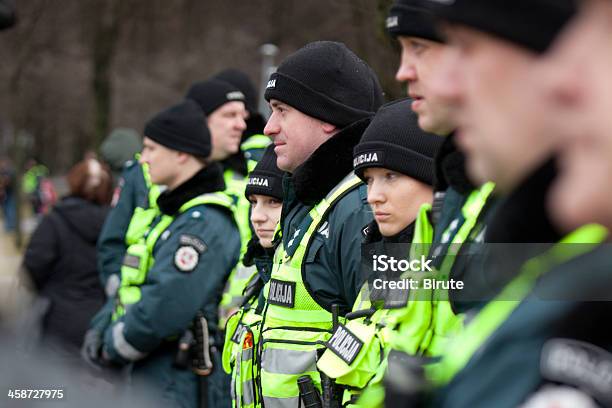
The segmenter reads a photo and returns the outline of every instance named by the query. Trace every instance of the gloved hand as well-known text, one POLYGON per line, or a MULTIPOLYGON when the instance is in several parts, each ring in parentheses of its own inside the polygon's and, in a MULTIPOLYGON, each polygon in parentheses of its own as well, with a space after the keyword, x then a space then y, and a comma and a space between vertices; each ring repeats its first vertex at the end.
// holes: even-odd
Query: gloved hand
POLYGON ((101 352, 103 344, 102 333, 96 329, 89 329, 84 336, 83 344, 81 348, 81 356, 86 363, 91 367, 97 370, 102 370, 106 365, 102 356, 101 352))

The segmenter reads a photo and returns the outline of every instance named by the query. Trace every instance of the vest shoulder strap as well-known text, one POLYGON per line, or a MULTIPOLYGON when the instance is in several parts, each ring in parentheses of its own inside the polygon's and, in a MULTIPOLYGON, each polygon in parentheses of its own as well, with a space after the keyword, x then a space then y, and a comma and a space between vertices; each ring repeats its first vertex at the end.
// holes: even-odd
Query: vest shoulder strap
POLYGON ((213 205, 217 205, 228 209, 234 213, 235 207, 234 200, 229 196, 223 192, 215 192, 213 193, 209 193, 203 194, 192 199, 183 204, 179 209, 179 213, 182 213, 196 206, 201 205, 209 204, 213 205))

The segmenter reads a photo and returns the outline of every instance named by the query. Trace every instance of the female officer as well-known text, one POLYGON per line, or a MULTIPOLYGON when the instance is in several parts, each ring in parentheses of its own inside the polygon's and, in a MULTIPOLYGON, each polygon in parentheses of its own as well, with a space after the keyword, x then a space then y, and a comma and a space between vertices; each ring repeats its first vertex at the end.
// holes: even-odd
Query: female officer
POLYGON ((249 242, 247 251, 243 258, 243 264, 247 267, 255 266, 257 272, 244 289, 242 307, 228 319, 223 356, 223 367, 232 377, 231 391, 234 407, 252 407, 259 406, 256 382, 258 377, 254 370, 258 367, 254 363, 256 344, 259 337, 259 326, 263 304, 263 298, 260 299, 260 292, 264 285, 270 278, 271 271, 270 267, 274 249, 273 241, 282 210, 282 181, 283 173, 276 165, 277 156, 274 152, 274 144, 266 148, 261 160, 249 175, 245 195, 251 204, 250 220, 256 236, 249 242))
MULTIPOLYGON (((377 383, 380 374, 376 375, 387 354, 391 343, 411 354, 417 353, 417 348, 427 334, 431 312, 429 301, 416 301, 427 295, 426 291, 403 288, 397 284, 401 281, 409 282, 408 275, 393 272, 382 275, 373 268, 375 257, 394 255, 398 260, 415 258, 427 252, 419 245, 410 243, 431 243, 431 229, 421 227, 431 223, 418 220, 428 216, 433 198, 433 158, 443 139, 438 136, 423 132, 418 126, 418 117, 410 110, 411 99, 403 99, 386 104, 380 108, 361 140, 354 150, 354 172, 367 183, 367 198, 375 218, 364 230, 365 237, 362 252, 367 258, 363 263, 367 279, 347 320, 346 325, 339 325, 328 343, 328 348, 318 363, 318 368, 341 385, 348 388, 343 397, 343 403, 354 403, 361 392, 369 383, 377 383), (423 325, 411 324, 414 332, 407 336, 402 333, 402 342, 394 342, 394 335, 398 321, 408 317, 422 321, 423 325)), ((374 403, 371 399, 367 405, 374 403)))

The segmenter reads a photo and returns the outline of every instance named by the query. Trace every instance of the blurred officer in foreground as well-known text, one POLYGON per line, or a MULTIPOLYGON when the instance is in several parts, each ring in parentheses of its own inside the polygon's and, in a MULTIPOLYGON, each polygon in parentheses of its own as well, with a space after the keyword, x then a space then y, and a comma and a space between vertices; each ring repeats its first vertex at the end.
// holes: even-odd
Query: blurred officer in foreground
MULTIPOLYGON (((507 197, 493 216, 485 236, 485 242, 560 242, 522 265, 507 259, 514 268, 499 280, 497 268, 486 269, 488 281, 503 288, 496 297, 477 312, 473 312, 465 330, 449 343, 440 363, 428 374, 436 387, 431 405, 454 407, 514 407, 522 403, 531 393, 554 382, 551 377, 558 376, 562 358, 588 350, 587 346, 555 339, 563 333, 583 337, 586 333, 579 323, 570 328, 565 321, 575 313, 585 313, 588 309, 598 319, 609 308, 603 304, 585 304, 577 301, 591 289, 577 280, 584 278, 567 272, 569 266, 593 246, 568 243, 600 242, 606 234, 601 227, 585 226, 569 233, 552 225, 545 204, 557 171, 551 156, 559 140, 550 124, 537 113, 542 93, 535 81, 540 55, 544 53, 573 12, 573 3, 540 1, 520 3, 457 1, 452 4, 433 6, 436 13, 449 23, 443 27, 453 48, 436 73, 448 97, 455 101, 460 124, 460 144, 467 153, 468 169, 472 175, 497 181, 498 191, 507 197), (568 297, 570 291, 578 298, 568 297)), ((389 380, 395 390, 407 389, 409 384, 396 381, 391 373, 389 380)), ((588 278, 601 282, 601 273, 592 270, 588 278)), ((395 397, 410 402, 409 392, 395 397)), ((574 407, 575 399, 565 401, 574 407)))
POLYGON ((225 371, 232 374, 231 391, 234 406, 249 407, 262 406, 258 386, 260 379, 255 360, 260 334, 260 327, 264 302, 262 288, 270 280, 272 258, 274 254, 273 238, 280 219, 283 198, 282 183, 283 171, 276 166, 277 157, 274 151, 274 146, 270 145, 255 168, 250 174, 245 193, 251 204, 251 220, 255 233, 242 260, 243 267, 256 268, 256 273, 242 293, 240 309, 230 317, 227 323, 223 356, 223 364, 225 371))
POLYGON ((211 152, 211 139, 201 109, 192 101, 185 101, 158 114, 147 123, 141 161, 149 166, 152 183, 168 186, 156 201, 159 211, 138 242, 128 247, 121 271, 121 284, 111 326, 104 332, 101 344, 90 343, 84 354, 91 362, 106 366, 122 366, 132 363, 131 378, 133 384, 147 384, 159 392, 158 397, 172 406, 195 407, 198 402, 198 380, 192 369, 203 377, 200 399, 206 399, 211 407, 217 396, 214 388, 205 376, 223 374, 220 366, 214 364, 220 360, 214 340, 217 335, 217 308, 224 282, 238 258, 240 245, 239 236, 231 210, 233 203, 222 191, 225 187, 220 166, 207 162, 211 152), (194 361, 188 351, 193 342, 194 361))
POLYGON ((352 151, 384 98, 376 76, 369 66, 341 43, 324 41, 309 44, 287 57, 268 81, 265 96, 273 110, 264 131, 274 142, 278 168, 291 174, 283 179, 283 210, 280 223, 282 239, 275 253, 271 278, 264 289, 265 303, 258 362, 261 370, 261 393, 265 407, 298 407, 300 403, 299 378, 320 390, 321 378, 315 367, 318 353, 323 351, 323 341, 329 340, 333 319, 350 311, 362 284, 360 273, 360 251, 361 229, 373 219, 367 203, 366 187, 352 172, 352 151))
MULTIPOLYGON (((456 138, 457 119, 453 111, 453 105, 433 92, 435 71, 449 48, 436 29, 433 17, 418 0, 398 0, 391 9, 387 22, 388 32, 399 40, 402 49, 400 65, 395 79, 407 82, 408 93, 413 100, 411 108, 418 116, 419 127, 424 130, 445 138, 434 160, 434 198, 431 210, 423 209, 422 222, 423 236, 430 237, 429 241, 422 244, 430 244, 429 255, 433 271, 432 278, 446 285, 452 279, 456 281, 462 280, 465 272, 465 263, 456 262, 465 250, 466 243, 481 241, 486 223, 486 216, 493 204, 491 193, 494 187, 492 183, 487 182, 478 187, 466 175, 463 153, 458 150, 455 142, 456 138)), ((411 339, 409 345, 390 345, 389 364, 397 355, 422 357, 426 361, 441 354, 448 339, 462 329, 463 311, 450 302, 448 286, 435 289, 430 297, 423 302, 431 302, 429 318, 414 319, 408 313, 397 324, 398 338, 411 339), (418 344, 412 344, 416 333, 420 333, 418 344), (422 325, 422 319, 426 322, 426 329, 422 325)), ((381 396, 370 396, 379 402, 381 396)))

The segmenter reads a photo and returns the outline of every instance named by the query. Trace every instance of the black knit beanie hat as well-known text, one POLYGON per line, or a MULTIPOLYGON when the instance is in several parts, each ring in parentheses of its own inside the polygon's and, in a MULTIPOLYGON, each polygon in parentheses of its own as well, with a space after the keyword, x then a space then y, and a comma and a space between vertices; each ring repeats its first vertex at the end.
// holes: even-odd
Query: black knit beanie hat
POLYGON ((144 129, 144 135, 149 138, 162 145, 171 149, 187 153, 204 158, 209 156, 211 152, 211 139, 209 131, 205 123, 205 117, 200 107, 194 102, 190 100, 184 100, 184 101, 160 112, 147 122, 144 129))
POLYGON ((422 5, 422 0, 397 0, 390 10, 389 15, 386 20, 386 26, 389 34, 395 37, 400 36, 406 36, 422 38, 438 42, 445 42, 436 27, 436 22, 433 14, 427 8, 422 5))
POLYGON ((253 171, 249 173, 245 194, 247 198, 253 194, 257 194, 269 196, 282 200, 283 196, 282 180, 284 172, 277 167, 277 156, 274 150, 275 145, 271 144, 266 149, 261 159, 257 164, 253 171))
POLYGON ((185 97, 194 101, 199 105, 206 116, 207 116, 226 103, 236 101, 245 102, 245 95, 235 86, 223 80, 213 78, 208 80, 194 83, 189 89, 185 97))
POLYGON ((363 179, 364 169, 370 167, 380 167, 396 171, 418 180, 426 184, 432 185, 434 176, 434 156, 445 138, 425 132, 418 126, 418 117, 410 108, 412 100, 407 97, 384 105, 376 114, 371 123, 365 131, 359 143, 354 148, 354 158, 353 162, 355 174, 363 179))
POLYGON ((452 1, 434 0, 423 0, 426 5, 437 17, 450 22, 465 25, 497 36, 539 53, 546 51, 564 26, 576 12, 575 0, 456 0, 452 1))
POLYGON ((342 43, 327 41, 318 41, 306 45, 283 60, 276 72, 270 76, 265 93, 265 100, 276 99, 293 107, 305 114, 342 128, 363 118, 371 117, 383 102, 383 93, 376 75, 370 67, 342 43))
POLYGON ((234 86, 243 93, 246 109, 252 114, 257 113, 257 92, 252 82, 246 73, 234 68, 229 68, 215 74, 212 78, 222 80, 234 86))

